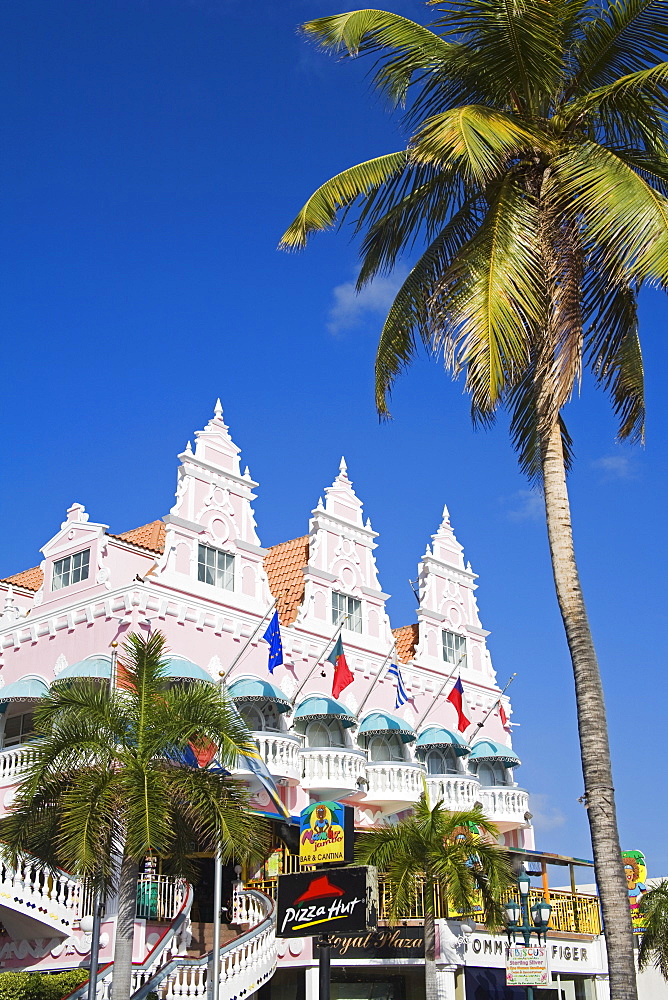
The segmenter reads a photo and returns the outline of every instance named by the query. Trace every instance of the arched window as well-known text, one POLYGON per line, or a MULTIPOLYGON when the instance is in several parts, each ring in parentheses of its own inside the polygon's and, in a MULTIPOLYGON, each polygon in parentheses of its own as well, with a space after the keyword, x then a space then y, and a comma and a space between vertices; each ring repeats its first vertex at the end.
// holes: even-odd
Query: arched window
POLYGON ((251 731, 259 732, 272 731, 276 732, 280 730, 280 717, 275 704, 268 701, 264 703, 245 702, 239 705, 240 713, 246 724, 251 731))
POLYGON ((477 764, 477 774, 480 780, 482 786, 488 787, 507 784, 506 769, 501 762, 484 761, 477 764))
POLYGON ((425 758, 427 772, 434 775, 453 774, 459 773, 456 756, 453 750, 447 747, 429 750, 425 758))
POLYGON ((342 727, 340 723, 337 719, 324 718, 310 721, 306 728, 306 742, 308 748, 345 747, 345 740, 342 727))
POLYGON ((370 762, 381 762, 402 761, 405 759, 403 745, 400 739, 396 734, 390 733, 387 734, 370 736, 367 744, 370 762))

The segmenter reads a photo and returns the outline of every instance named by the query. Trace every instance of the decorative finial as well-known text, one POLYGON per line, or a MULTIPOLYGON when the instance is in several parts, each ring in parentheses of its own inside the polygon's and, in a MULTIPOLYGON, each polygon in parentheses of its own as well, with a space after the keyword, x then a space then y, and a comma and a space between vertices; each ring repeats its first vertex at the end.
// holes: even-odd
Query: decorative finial
POLYGON ((218 398, 215 405, 214 410, 214 416, 218 419, 222 419, 223 410, 220 398, 218 398))
POLYGON ((186 445, 185 452, 188 454, 192 454, 192 447, 191 442, 192 441, 188 440, 186 445))
POLYGON ((250 472, 249 467, 250 466, 246 465, 244 473, 244 478, 251 479, 251 475, 250 472))
POLYGON ((316 508, 318 510, 324 510, 323 498, 320 495, 316 508))
POLYGON ((444 504, 442 516, 442 520, 445 522, 445 521, 449 521, 449 511, 447 505, 448 504, 444 504))
POLYGON ((341 474, 346 474, 347 472, 347 465, 344 457, 342 455, 339 468, 341 474))
POLYGON ((370 530, 372 529, 371 520, 370 522, 370 517, 367 517, 365 527, 370 530))

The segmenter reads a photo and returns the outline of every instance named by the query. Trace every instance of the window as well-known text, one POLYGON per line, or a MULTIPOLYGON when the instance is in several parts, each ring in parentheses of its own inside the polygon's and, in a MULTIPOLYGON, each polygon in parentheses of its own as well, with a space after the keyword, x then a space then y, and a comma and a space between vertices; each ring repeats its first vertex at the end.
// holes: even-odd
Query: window
POLYGON ((386 735, 375 735, 370 738, 368 742, 369 759, 373 762, 383 762, 404 761, 404 756, 403 745, 398 737, 392 734, 386 735))
POLYGON ((4 748, 18 745, 27 741, 34 735, 33 711, 24 714, 11 717, 6 720, 4 735, 4 748))
POLYGON ((222 551, 203 544, 199 544, 198 551, 198 580, 217 587, 228 590, 234 590, 234 556, 222 551))
POLYGON ((332 620, 333 624, 340 624, 342 619, 344 620, 343 627, 358 633, 362 633, 361 601, 338 592, 332 592, 332 620))
POLYGON ((306 743, 308 748, 321 748, 334 747, 341 748, 345 746, 345 740, 341 724, 335 719, 323 719, 309 722, 306 729, 306 743))
POLYGON ((426 754, 425 760, 428 774, 435 775, 456 774, 460 772, 457 766, 457 759, 453 750, 446 748, 441 749, 432 749, 426 754))
POLYGON ((466 637, 446 630, 442 630, 443 657, 446 663, 454 665, 466 665, 466 637))
POLYGON ((506 769, 503 764, 496 762, 481 762, 477 767, 477 775, 482 786, 487 787, 502 785, 507 784, 506 769))
POLYGON ((275 705, 271 703, 262 704, 248 703, 239 705, 239 711, 245 723, 252 732, 258 732, 271 731, 276 732, 280 730, 279 714, 275 705))
POLYGON ((90 548, 59 560, 53 562, 52 590, 58 590, 80 582, 87 579, 89 575, 90 548))

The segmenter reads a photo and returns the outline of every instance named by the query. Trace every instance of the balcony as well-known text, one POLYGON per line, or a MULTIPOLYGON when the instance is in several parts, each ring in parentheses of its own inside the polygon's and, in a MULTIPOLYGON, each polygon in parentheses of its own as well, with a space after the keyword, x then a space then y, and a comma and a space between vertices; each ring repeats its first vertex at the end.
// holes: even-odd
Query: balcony
POLYGON ((23 744, 7 748, 0 751, 0 786, 13 785, 19 782, 23 769, 32 761, 32 749, 30 744, 23 744))
POLYGON ((525 817, 529 807, 528 794, 525 790, 513 787, 494 786, 492 787, 479 787, 478 799, 482 804, 483 810, 487 817, 495 823, 501 832, 529 825, 525 817))
POLYGON ((479 780, 473 776, 462 774, 450 774, 446 775, 427 775, 427 783, 432 803, 442 799, 444 809, 454 811, 462 811, 472 809, 476 803, 481 801, 479 780))
POLYGON ((306 747, 300 751, 303 787, 312 794, 324 799, 333 799, 362 793, 358 783, 359 779, 365 777, 366 753, 350 748, 340 748, 332 747, 312 748, 306 747))
POLYGON ((258 745, 262 756, 272 776, 291 786, 298 785, 301 778, 301 765, 299 752, 302 745, 300 737, 291 734, 279 732, 257 731, 252 734, 258 745))
POLYGON ((424 766, 418 763, 396 761, 394 762, 371 762, 366 764, 367 788, 364 803, 390 806, 392 812, 416 802, 423 790, 424 766))

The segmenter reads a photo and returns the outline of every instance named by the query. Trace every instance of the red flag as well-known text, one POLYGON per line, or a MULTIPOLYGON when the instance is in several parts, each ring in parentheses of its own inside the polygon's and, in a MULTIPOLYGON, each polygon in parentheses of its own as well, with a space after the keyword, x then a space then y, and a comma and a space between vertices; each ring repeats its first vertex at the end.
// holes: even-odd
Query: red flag
POLYGON ((346 687, 353 682, 354 678, 347 664, 342 642, 340 635, 338 640, 327 658, 334 666, 334 672, 332 690, 332 697, 337 698, 346 687))
POLYGON ((508 728, 509 722, 508 718, 503 705, 500 701, 499 706, 499 713, 503 728, 508 728))
POLYGON ((471 723, 470 714, 470 710, 467 704, 461 680, 459 677, 447 698, 447 699, 456 709, 458 716, 458 720, 457 724, 459 732, 464 732, 471 723))

